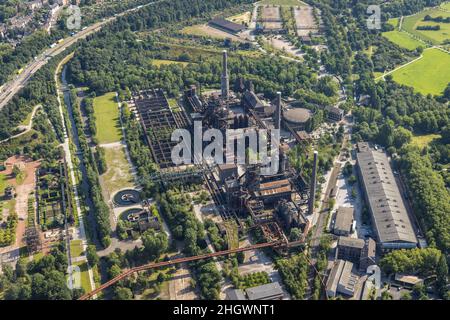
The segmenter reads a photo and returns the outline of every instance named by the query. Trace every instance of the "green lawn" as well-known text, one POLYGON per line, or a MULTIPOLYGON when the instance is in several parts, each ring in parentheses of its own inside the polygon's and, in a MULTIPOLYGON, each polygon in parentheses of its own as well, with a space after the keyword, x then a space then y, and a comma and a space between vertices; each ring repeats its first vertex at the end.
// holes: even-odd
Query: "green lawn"
POLYGON ((105 154, 105 158, 107 165, 108 170, 102 177, 104 184, 103 186, 107 189, 108 192, 112 197, 115 192, 125 188, 130 188, 134 187, 133 178, 130 171, 130 166, 126 158, 125 152, 123 146, 119 146, 115 147, 110 147, 104 148, 105 154))
POLYGON ((115 93, 111 92, 99 97, 94 98, 94 112, 96 120, 96 124, 97 132, 96 136, 100 144, 106 144, 120 141, 122 137, 122 133, 120 128, 119 117, 119 111, 118 106, 115 100, 115 93))
POLYGON ((449 54, 437 49, 433 48, 424 51, 423 58, 411 64, 392 73, 393 78, 396 82, 413 87, 416 91, 425 94, 441 95, 450 81, 450 54, 449 54))
POLYGON ((176 64, 184 66, 188 65, 188 62, 184 62, 178 61, 169 60, 153 59, 152 62, 152 64, 157 66, 168 65, 176 64))
POLYGON ((421 46, 426 48, 426 44, 423 43, 413 38, 408 34, 405 32, 403 32, 396 30, 392 31, 382 33, 382 35, 392 42, 404 48, 412 51, 416 49, 421 46))
POLYGON ((387 23, 391 25, 396 28, 398 28, 399 20, 399 18, 392 18, 388 20, 387 23))
POLYGON ((78 262, 74 264, 80 268, 81 276, 81 285, 82 287, 85 291, 87 293, 92 291, 89 276, 87 263, 85 262, 78 262))
POLYGON ((83 251, 82 240, 72 240, 70 243, 70 245, 71 257, 74 258, 80 257, 83 253, 83 251))
POLYGON ((450 2, 445 2, 447 3, 442 3, 441 6, 441 8, 450 12, 450 2))
POLYGON ((423 21, 423 19, 426 15, 430 15, 432 17, 442 16, 443 17, 450 17, 450 12, 445 12, 441 10, 437 9, 429 9, 421 12, 413 16, 405 17, 403 22, 402 29, 415 35, 426 41, 428 41, 434 44, 441 44, 445 40, 450 39, 450 23, 438 23, 431 21, 423 21), (429 25, 440 25, 441 29, 436 31, 416 30, 417 26, 426 26, 429 25))
POLYGON ((411 141, 411 144, 416 146, 420 148, 421 150, 427 146, 433 141, 441 138, 441 135, 437 134, 429 134, 427 135, 418 135, 413 137, 411 141))
POLYGON ((8 186, 7 181, 7 176, 4 174, 0 174, 0 195, 3 195, 4 193, 5 188, 8 186))

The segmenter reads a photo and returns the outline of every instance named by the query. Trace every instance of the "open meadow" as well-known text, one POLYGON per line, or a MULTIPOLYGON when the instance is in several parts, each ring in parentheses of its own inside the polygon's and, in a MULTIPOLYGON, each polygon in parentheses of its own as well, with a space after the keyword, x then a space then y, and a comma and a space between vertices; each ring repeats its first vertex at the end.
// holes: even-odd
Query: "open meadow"
POLYGON ((402 29, 403 30, 416 36, 425 41, 431 42, 433 44, 442 44, 446 40, 450 40, 450 23, 440 23, 433 21, 423 21, 426 15, 433 17, 431 18, 441 17, 445 18, 450 17, 450 11, 448 12, 442 10, 436 9, 427 9, 415 15, 405 17, 403 22, 402 29), (430 26, 436 26, 439 25, 441 30, 417 30, 417 27, 430 26))
POLYGON ((96 97, 94 100, 94 115, 95 113, 97 132, 96 137, 100 144, 106 144, 120 141, 122 136, 120 128, 119 119, 119 110, 115 98, 116 97, 114 92, 106 94, 102 96, 96 97))
POLYGON ((392 31, 382 33, 383 36, 392 42, 403 48, 413 51, 414 50, 421 46, 425 48, 426 44, 419 41, 411 37, 408 33, 396 30, 392 31))
POLYGON ((396 82, 413 87, 416 91, 425 95, 430 94, 437 95, 441 95, 450 81, 450 54, 435 48, 424 50, 423 54, 423 58, 416 61, 392 73, 393 78, 396 82))

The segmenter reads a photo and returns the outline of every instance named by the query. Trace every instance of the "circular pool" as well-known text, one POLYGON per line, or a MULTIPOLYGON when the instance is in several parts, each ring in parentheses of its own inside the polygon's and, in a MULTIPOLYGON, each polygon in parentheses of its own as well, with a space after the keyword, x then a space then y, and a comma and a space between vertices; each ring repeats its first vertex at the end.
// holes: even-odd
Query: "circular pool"
POLYGON ((124 190, 120 191, 114 195, 113 200, 116 205, 121 206, 129 206, 139 204, 141 201, 140 197, 140 193, 138 191, 131 189, 126 189, 128 190, 124 190))
POLYGON ((137 208, 133 208, 125 211, 120 214, 120 219, 124 221, 136 222, 138 219, 139 218, 135 215, 142 212, 142 209, 137 208))

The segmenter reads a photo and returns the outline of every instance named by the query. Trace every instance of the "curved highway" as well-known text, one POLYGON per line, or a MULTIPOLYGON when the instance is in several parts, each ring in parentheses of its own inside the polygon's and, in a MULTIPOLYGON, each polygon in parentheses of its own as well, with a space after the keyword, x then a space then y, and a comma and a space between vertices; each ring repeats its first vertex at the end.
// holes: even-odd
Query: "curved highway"
POLYGON ((145 7, 165 0, 154 1, 147 4, 138 6, 134 8, 125 11, 112 17, 105 19, 90 26, 82 30, 70 37, 66 38, 60 43, 53 47, 48 49, 25 67, 24 67, 23 71, 12 80, 6 83, 0 90, 0 110, 24 87, 32 76, 45 65, 47 64, 50 59, 58 55, 75 43, 79 40, 85 38, 89 35, 95 33, 100 30, 104 25, 117 19, 117 18, 138 10, 145 7))

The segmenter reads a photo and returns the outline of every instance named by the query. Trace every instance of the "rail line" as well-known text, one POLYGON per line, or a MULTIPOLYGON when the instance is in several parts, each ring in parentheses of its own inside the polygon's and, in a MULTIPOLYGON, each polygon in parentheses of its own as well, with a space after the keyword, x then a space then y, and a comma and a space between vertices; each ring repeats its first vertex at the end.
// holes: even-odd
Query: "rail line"
POLYGON ((271 247, 279 247, 287 244, 281 241, 277 241, 268 243, 258 244, 242 248, 231 249, 223 251, 195 256, 175 259, 173 260, 147 264, 142 266, 136 267, 128 270, 116 277, 103 284, 94 290, 80 297, 79 300, 87 300, 91 298, 105 289, 134 273, 146 270, 163 267, 170 266, 176 264, 201 260, 216 257, 237 253, 242 252, 266 248, 271 247))

